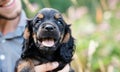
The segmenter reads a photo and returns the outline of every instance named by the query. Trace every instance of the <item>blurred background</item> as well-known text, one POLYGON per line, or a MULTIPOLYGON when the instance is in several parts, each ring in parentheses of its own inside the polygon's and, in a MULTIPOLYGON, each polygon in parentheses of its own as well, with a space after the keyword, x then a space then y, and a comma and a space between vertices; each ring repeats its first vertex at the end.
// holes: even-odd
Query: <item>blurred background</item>
POLYGON ((24 9, 26 13, 28 18, 32 18, 36 13, 39 10, 45 7, 48 7, 58 9, 63 15, 67 23, 72 25, 71 27, 72 31, 72 35, 74 36, 76 44, 76 51, 73 58, 72 65, 72 66, 76 72, 120 72, 120 23, 120 0, 22 0, 23 5, 23 9, 24 9))

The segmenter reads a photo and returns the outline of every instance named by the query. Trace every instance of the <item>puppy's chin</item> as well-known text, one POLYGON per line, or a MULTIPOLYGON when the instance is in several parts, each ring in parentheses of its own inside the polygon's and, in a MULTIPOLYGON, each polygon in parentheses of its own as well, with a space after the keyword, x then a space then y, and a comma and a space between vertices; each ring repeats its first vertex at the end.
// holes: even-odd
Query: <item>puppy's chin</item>
POLYGON ((43 47, 39 47, 39 51, 43 54, 53 54, 56 50, 57 47, 53 46, 54 47, 50 47, 42 46, 43 47))

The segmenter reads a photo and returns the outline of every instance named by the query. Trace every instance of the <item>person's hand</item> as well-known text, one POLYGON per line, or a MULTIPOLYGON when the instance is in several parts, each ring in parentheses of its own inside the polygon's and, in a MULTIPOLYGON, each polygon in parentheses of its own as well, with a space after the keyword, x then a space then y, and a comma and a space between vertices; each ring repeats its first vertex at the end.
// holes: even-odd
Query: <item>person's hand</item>
POLYGON ((58 62, 51 62, 53 63, 48 63, 36 66, 35 67, 35 72, 45 72, 50 71, 58 67, 59 66, 58 62))
MULTIPOLYGON (((36 66, 35 67, 35 72, 45 72, 50 71, 58 67, 59 66, 58 62, 51 62, 53 63, 48 63, 36 66)), ((69 66, 68 64, 61 70, 57 72, 69 72, 70 67, 69 66)))
POLYGON ((57 72, 69 72, 70 68, 70 67, 68 63, 62 70, 61 70, 57 72))

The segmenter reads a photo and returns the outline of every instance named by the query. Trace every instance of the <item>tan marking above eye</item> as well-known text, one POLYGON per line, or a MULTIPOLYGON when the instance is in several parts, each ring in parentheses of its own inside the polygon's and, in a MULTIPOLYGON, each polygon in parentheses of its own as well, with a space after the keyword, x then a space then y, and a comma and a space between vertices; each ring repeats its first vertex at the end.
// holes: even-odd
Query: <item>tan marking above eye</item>
POLYGON ((44 15, 40 13, 39 15, 38 13, 38 18, 42 19, 43 17, 44 19, 44 15))
POLYGON ((55 16, 56 20, 57 19, 61 18, 61 14, 60 13, 56 13, 55 16))

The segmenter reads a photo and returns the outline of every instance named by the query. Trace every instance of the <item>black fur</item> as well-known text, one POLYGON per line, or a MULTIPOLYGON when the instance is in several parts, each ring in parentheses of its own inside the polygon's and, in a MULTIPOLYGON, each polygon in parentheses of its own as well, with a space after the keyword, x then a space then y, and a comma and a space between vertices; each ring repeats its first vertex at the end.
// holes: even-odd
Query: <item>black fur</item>
MULTIPOLYGON (((63 20, 62 15, 60 18, 56 19, 54 18, 54 14, 59 13, 60 13, 60 12, 54 9, 48 8, 44 8, 46 9, 42 9, 32 20, 29 20, 27 25, 26 28, 28 28, 29 34, 30 34, 28 38, 26 39, 24 39, 23 48, 23 54, 22 52, 21 58, 18 62, 16 66, 16 72, 20 72, 18 70, 19 68, 18 67, 24 60, 27 61, 27 59, 30 59, 32 62, 34 66, 45 63, 49 62, 53 62, 55 61, 59 62, 59 67, 53 70, 52 72, 58 72, 56 71, 63 69, 66 64, 70 64, 70 63, 72 60, 73 54, 75 49, 74 46, 74 39, 71 34, 70 26, 66 24, 67 23, 63 20), (37 33, 40 27, 41 25, 42 27, 42 23, 49 21, 48 23, 54 24, 52 25, 56 27, 56 29, 52 32, 52 30, 49 34, 49 32, 44 34, 45 31, 41 31, 42 35, 40 35, 35 39, 39 38, 39 36, 44 37, 49 37, 51 35, 51 37, 53 37, 57 40, 55 46, 53 47, 47 47, 43 46, 41 49, 39 43, 35 42, 34 37, 33 39, 33 34, 36 34, 36 31, 37 33), (41 12, 44 16, 43 18, 39 19, 38 19, 37 15, 40 14, 41 12), (56 24, 57 20, 59 20, 61 24, 62 25, 56 24), (69 39, 65 41, 64 43, 63 41, 68 38, 69 39), (37 62, 36 64, 32 61, 36 61, 37 62), (36 27, 35 24, 38 23, 38 24, 36 27), (69 34, 67 38, 66 35, 68 34, 69 34), (42 22, 37 22, 40 20, 42 22), (50 34, 52 33, 52 35, 50 34)), ((25 66, 27 69, 25 70, 24 71, 25 67, 23 70, 21 69, 23 72, 25 71, 30 72, 29 68, 28 68, 25 66)))

